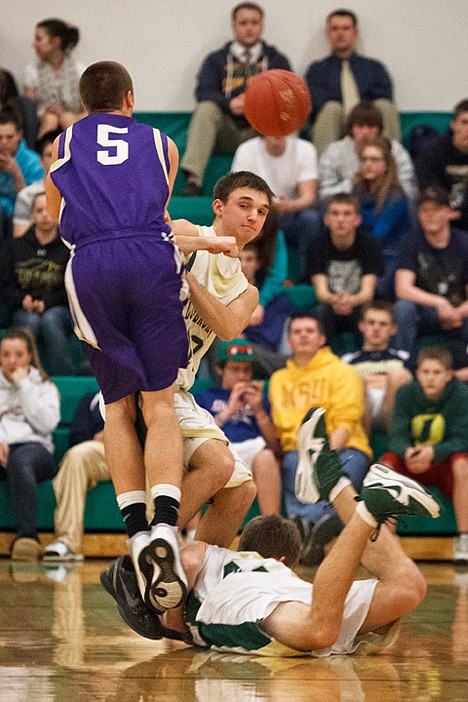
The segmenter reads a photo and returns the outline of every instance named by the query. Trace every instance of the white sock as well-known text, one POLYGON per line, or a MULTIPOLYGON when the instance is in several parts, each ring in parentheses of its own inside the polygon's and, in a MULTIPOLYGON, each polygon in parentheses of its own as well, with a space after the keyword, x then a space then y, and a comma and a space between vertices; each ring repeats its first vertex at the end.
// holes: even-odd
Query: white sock
POLYGON ((329 501, 333 503, 333 502, 339 494, 346 486, 351 485, 350 479, 345 476, 341 476, 335 486, 330 490, 329 497, 329 501))
POLYGON ((378 523, 374 517, 370 512, 366 506, 364 501, 360 501, 356 508, 356 512, 361 518, 365 523, 374 528, 378 528, 378 523))
POLYGON ((174 499, 180 503, 181 497, 181 490, 177 486, 170 484, 166 484, 161 483, 153 485, 150 489, 151 495, 154 501, 157 497, 162 495, 170 497, 174 499))
POLYGON ((135 491, 130 491, 117 495, 117 500, 120 511, 121 510, 126 507, 128 507, 136 503, 141 503, 146 504, 146 496, 144 490, 133 490, 135 491))

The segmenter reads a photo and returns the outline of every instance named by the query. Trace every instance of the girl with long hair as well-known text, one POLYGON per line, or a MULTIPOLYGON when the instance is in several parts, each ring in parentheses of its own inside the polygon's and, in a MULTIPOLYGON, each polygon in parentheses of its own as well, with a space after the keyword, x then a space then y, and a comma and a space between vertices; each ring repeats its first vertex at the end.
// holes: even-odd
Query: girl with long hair
POLYGON ((60 399, 58 389, 43 370, 34 338, 30 330, 21 328, 10 328, 5 333, 0 343, 0 479, 8 479, 16 534, 11 547, 11 559, 33 561, 38 559, 41 551, 37 530, 37 487, 39 483, 52 478, 56 472, 52 434, 60 419, 60 399))
POLYGON ((46 132, 58 129, 64 130, 79 119, 84 116, 79 93, 79 80, 85 67, 73 58, 72 53, 79 40, 79 28, 54 18, 41 21, 36 26, 33 46, 38 60, 26 67, 23 92, 36 102, 38 115, 41 121, 38 138, 42 137, 46 132))
POLYGON ((385 137, 377 136, 372 141, 361 146, 359 153, 359 170, 354 178, 354 194, 359 198, 362 221, 361 230, 368 232, 379 242, 384 257, 385 273, 377 282, 376 296, 386 299, 394 299, 394 277, 398 247, 401 237, 410 226, 410 212, 409 203, 398 180, 397 171, 390 143, 385 137))

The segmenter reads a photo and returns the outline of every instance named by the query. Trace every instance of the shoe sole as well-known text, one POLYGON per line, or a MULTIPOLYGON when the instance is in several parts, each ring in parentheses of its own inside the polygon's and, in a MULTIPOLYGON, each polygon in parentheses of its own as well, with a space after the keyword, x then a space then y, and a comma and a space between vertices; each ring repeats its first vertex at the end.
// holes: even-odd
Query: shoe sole
POLYGON ((140 627, 140 623, 138 618, 132 616, 128 609, 128 604, 115 588, 111 577, 109 571, 103 571, 100 576, 100 581, 102 585, 107 592, 114 600, 116 602, 119 613, 124 622, 134 631, 142 637, 153 640, 160 640, 163 636, 162 632, 157 634, 152 635, 140 627))
POLYGON ((13 561, 36 562, 40 561, 41 547, 39 543, 36 548, 33 546, 26 545, 18 547, 13 549, 10 555, 10 559, 13 561))
POLYGON ((312 440, 310 436, 315 430, 318 423, 325 413, 325 410, 318 408, 311 408, 304 417, 299 428, 296 441, 298 456, 298 462, 295 485, 295 492, 297 497, 303 502, 312 504, 318 502, 322 499, 319 491, 312 476, 314 470, 313 461, 310 452, 319 451, 323 449, 325 437, 318 437, 312 440), (311 445, 311 442, 316 442, 317 446, 311 445))
POLYGON ((391 487, 398 483, 402 484, 411 491, 408 495, 423 506, 432 518, 436 518, 440 516, 441 509, 439 504, 417 481, 400 474, 387 467, 382 464, 373 464, 369 471, 376 480, 372 479, 370 482, 366 482, 367 476, 364 480, 363 487, 368 488, 380 485, 384 487, 391 487), (417 498, 413 495, 417 494, 417 498))
POLYGON ((184 602, 187 594, 187 589, 185 584, 175 571, 175 562, 176 558, 172 546, 164 538, 156 538, 147 545, 141 552, 138 558, 138 567, 146 582, 144 599, 146 606, 153 610, 158 614, 162 614, 168 609, 176 608, 184 602))
MULTIPOLYGON (((321 408, 312 408, 307 412, 302 421, 297 434, 297 447, 298 451, 305 451, 309 450, 308 445, 304 446, 309 438, 311 433, 315 432, 318 423, 325 413, 325 410, 321 408), (316 415, 316 417, 312 420, 313 415, 316 415)), ((317 437, 311 441, 322 441, 327 437, 317 437)))

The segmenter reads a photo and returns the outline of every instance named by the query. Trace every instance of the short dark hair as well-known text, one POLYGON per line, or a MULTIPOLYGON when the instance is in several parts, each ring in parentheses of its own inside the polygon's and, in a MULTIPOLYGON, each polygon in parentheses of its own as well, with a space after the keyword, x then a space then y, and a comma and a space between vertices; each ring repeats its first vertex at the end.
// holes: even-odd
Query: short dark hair
POLYGON ((454 109, 454 117, 455 119, 459 117, 462 113, 468 112, 468 99, 464 99, 458 103, 457 104, 454 109))
POLYGON ((345 9, 338 9, 329 13, 326 20, 327 25, 331 18, 336 16, 341 17, 347 17, 351 18, 354 27, 356 27, 358 23, 357 15, 353 12, 349 10, 345 9))
POLYGON ((352 126, 362 126, 377 127, 380 134, 383 130, 383 116, 381 110, 369 101, 362 101, 352 108, 348 115, 346 122, 346 134, 352 136, 352 126))
POLYGON ((244 9, 249 10, 253 10, 259 12, 263 20, 264 15, 264 11, 262 7, 255 3, 251 2, 242 2, 237 5, 232 9, 231 16, 232 21, 235 21, 238 12, 244 9))
POLYGON ((373 310, 387 313, 394 323, 395 314, 393 303, 385 300, 371 300, 363 305, 361 311, 361 320, 363 320, 366 314, 369 310, 373 310))
POLYGON ((84 105, 90 112, 108 112, 120 109, 123 101, 129 91, 133 93, 133 83, 130 75, 124 66, 114 61, 100 61, 89 66, 84 72, 81 77, 79 85, 81 98, 84 105))
POLYGON ((287 332, 290 333, 292 324, 296 319, 310 319, 316 322, 319 331, 322 335, 326 336, 325 328, 321 320, 316 315, 311 312, 305 311, 297 311, 292 314, 289 318, 287 325, 287 332))
POLYGON ((418 208, 422 205, 427 202, 432 202, 436 204, 440 207, 450 207, 450 200, 449 193, 445 189, 438 186, 429 186, 420 192, 417 198, 416 203, 418 208))
POLYGON ((284 556, 284 564, 291 568, 295 567, 299 561, 302 548, 302 543, 299 531, 294 522, 277 515, 268 515, 254 518, 246 525, 242 533, 239 544, 239 551, 256 551, 264 558, 274 558, 278 560, 284 556))
POLYGON ((360 212, 360 203, 358 198, 354 195, 347 193, 337 193, 329 197, 326 204, 326 210, 327 212, 331 204, 339 204, 352 205, 355 209, 357 214, 361 213, 360 212))
POLYGON ((453 367, 453 357, 451 352, 446 346, 429 346, 421 349, 418 354, 417 359, 417 367, 419 368, 423 361, 428 360, 434 360, 442 364, 446 370, 451 370, 453 367))
POLYGON ((13 123, 18 131, 22 131, 23 125, 22 118, 16 109, 12 106, 8 106, 0 111, 0 125, 4 125, 6 124, 13 123))
POLYGON ((231 193, 238 188, 248 188, 263 193, 267 196, 269 205, 271 208, 274 195, 271 189, 264 179, 257 175, 249 171, 233 172, 221 177, 216 183, 214 187, 213 197, 220 200, 226 204, 231 193))
POLYGON ((79 31, 77 27, 58 19, 54 18, 41 21, 35 26, 45 29, 49 36, 54 37, 59 37, 60 39, 62 51, 68 53, 79 43, 79 31))
POLYGON ((18 89, 13 75, 8 71, 4 69, 0 69, 0 106, 5 105, 10 99, 18 97, 18 89))
POLYGON ((36 146, 36 150, 42 158, 45 149, 49 144, 54 142, 57 137, 61 135, 61 130, 52 130, 47 132, 37 141, 36 146))

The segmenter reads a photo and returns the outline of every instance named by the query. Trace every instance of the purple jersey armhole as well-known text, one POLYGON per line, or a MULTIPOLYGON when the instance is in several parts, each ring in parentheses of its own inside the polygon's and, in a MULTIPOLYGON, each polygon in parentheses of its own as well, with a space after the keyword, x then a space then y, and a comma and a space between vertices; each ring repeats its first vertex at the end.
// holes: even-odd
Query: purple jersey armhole
POLYGON ((168 151, 168 138, 166 134, 161 132, 160 131, 163 148, 167 171, 169 174, 170 168, 170 161, 168 151))
POLYGON ((58 159, 60 159, 64 158, 65 149, 64 148, 66 135, 65 131, 60 134, 59 138, 58 147, 58 159))

